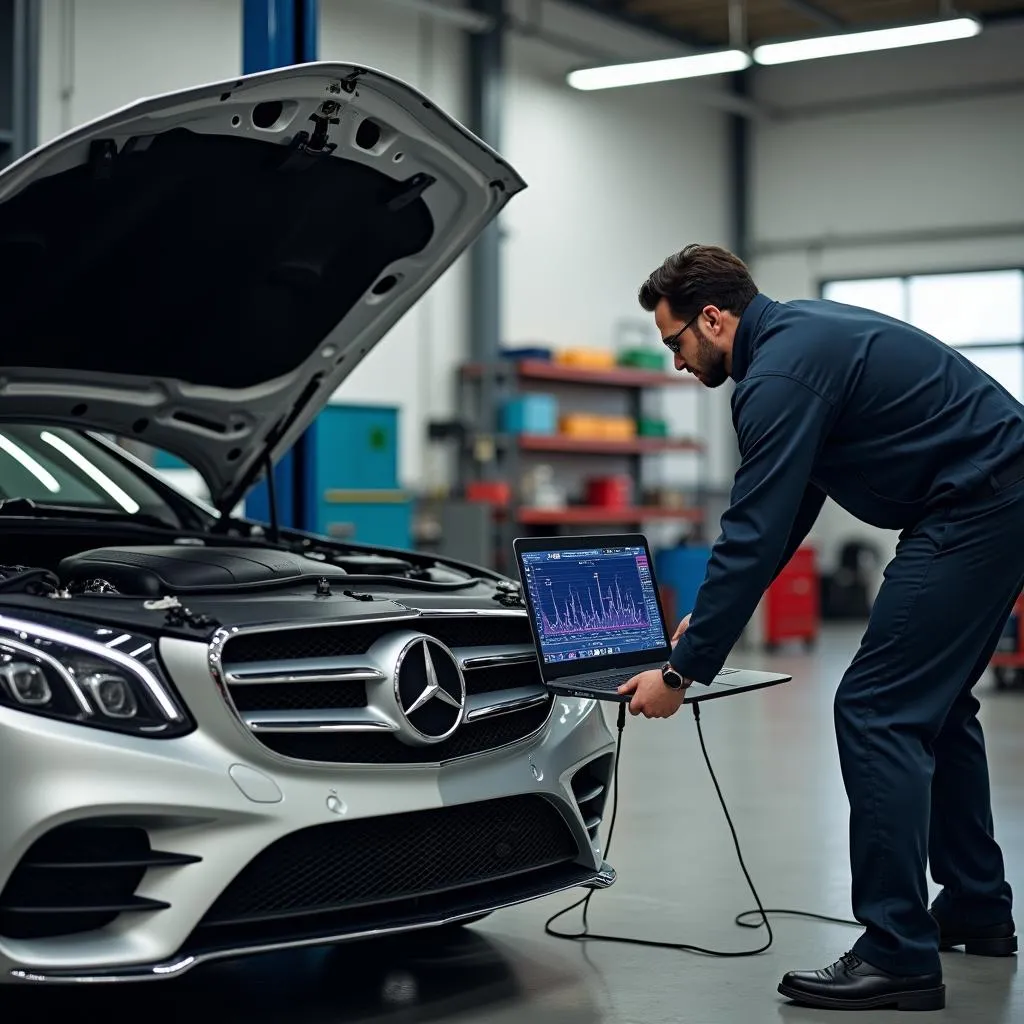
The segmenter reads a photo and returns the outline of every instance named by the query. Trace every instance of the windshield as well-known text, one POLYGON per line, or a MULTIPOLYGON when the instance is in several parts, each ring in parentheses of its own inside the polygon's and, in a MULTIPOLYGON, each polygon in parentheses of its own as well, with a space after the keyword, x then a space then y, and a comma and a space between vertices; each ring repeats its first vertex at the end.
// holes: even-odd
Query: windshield
POLYGON ((181 522, 173 508, 145 480, 101 445, 74 430, 44 425, 0 423, 0 500, 23 497, 41 505, 63 505, 81 509, 114 512, 121 514, 155 516, 177 526, 181 522))

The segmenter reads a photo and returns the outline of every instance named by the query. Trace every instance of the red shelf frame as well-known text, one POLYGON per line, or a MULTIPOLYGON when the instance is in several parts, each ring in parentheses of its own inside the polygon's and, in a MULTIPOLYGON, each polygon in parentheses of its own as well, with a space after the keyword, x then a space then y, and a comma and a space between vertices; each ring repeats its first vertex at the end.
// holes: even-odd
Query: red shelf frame
POLYGON ((561 435, 521 434, 517 438, 520 449, 524 451, 619 455, 652 454, 667 452, 703 452, 705 445, 693 440, 650 437, 640 437, 620 441, 595 438, 583 438, 561 435))

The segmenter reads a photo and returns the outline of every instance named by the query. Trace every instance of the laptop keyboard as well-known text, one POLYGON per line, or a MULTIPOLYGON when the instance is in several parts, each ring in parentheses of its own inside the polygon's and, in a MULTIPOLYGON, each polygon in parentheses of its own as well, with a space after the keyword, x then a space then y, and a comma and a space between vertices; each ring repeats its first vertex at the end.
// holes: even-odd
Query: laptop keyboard
POLYGON ((622 671, 596 676, 587 676, 579 681, 588 689, 606 692, 615 692, 624 683, 635 676, 637 671, 622 671))

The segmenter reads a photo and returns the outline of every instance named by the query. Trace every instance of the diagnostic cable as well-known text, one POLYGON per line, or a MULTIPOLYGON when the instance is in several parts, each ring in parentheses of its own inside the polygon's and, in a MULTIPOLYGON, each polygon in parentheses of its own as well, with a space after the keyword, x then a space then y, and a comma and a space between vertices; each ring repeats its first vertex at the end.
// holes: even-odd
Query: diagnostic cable
MULTIPOLYGON (((755 887, 745 863, 735 827, 709 757, 701 725, 700 702, 696 701, 691 704, 703 757, 729 828, 739 864, 757 906, 757 910, 748 910, 736 916, 734 923, 740 927, 756 929, 763 926, 767 931, 767 941, 758 948, 734 951, 715 950, 689 944, 596 933, 589 930, 588 914, 591 900, 596 890, 592 889, 581 899, 553 915, 545 924, 545 933, 556 938, 575 941, 601 941, 667 949, 695 953, 718 958, 737 958, 755 956, 765 952, 773 943, 774 935, 768 915, 791 916, 850 926, 859 926, 856 921, 792 909, 765 909, 755 887), (582 931, 572 933, 557 931, 551 927, 554 922, 582 905, 582 931)), ((607 861, 614 832, 619 802, 619 771, 626 714, 626 702, 619 703, 613 774, 612 812, 604 852, 607 861)))

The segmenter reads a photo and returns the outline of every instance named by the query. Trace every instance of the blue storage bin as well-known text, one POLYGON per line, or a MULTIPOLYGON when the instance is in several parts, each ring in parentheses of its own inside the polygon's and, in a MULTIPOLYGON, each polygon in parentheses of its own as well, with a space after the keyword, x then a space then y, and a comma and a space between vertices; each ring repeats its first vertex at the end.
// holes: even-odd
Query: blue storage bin
POLYGON ((501 418, 503 432, 515 434, 553 434, 557 432, 558 422, 558 410, 557 401, 554 396, 543 394, 529 394, 508 400, 502 408, 501 418))
MULTIPOLYGON (((660 550, 655 553, 655 571, 660 585, 672 588, 675 595, 675 605, 677 614, 680 619, 692 611, 697 592, 704 579, 711 548, 704 546, 681 546, 675 548, 660 550)), ((676 626, 673 622, 670 626, 670 632, 676 626)))
POLYGON ((522 346, 502 349, 500 353, 502 358, 516 361, 523 360, 533 360, 550 361, 553 356, 553 351, 551 348, 539 346, 522 346))

